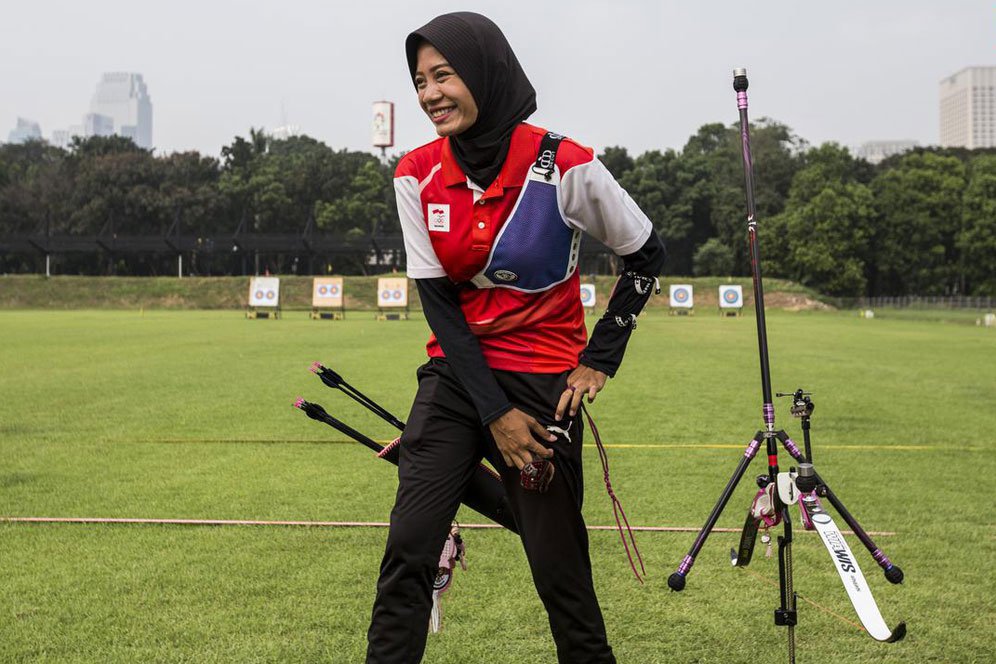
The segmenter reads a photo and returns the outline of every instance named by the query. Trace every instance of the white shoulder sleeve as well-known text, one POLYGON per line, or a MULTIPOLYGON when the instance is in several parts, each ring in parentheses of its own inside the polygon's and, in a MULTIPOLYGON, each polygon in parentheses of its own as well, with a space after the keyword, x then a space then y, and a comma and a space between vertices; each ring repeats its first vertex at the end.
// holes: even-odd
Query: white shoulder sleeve
POLYGON ((424 219, 422 215, 418 180, 413 176, 403 176, 393 179, 400 222, 402 229, 407 262, 407 276, 414 279, 433 278, 447 276, 432 246, 424 219))
POLYGON ((570 168, 562 178, 559 192, 561 207, 567 221, 574 227, 587 233, 610 248, 619 256, 635 252, 641 248, 653 230, 653 225, 624 189, 619 185, 601 162, 596 158, 590 162, 570 168))

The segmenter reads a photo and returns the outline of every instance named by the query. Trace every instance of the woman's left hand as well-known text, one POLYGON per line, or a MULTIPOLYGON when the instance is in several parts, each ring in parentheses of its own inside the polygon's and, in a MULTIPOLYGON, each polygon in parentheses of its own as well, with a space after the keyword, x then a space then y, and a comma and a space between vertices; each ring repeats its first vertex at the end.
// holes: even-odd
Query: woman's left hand
POLYGON ((571 417, 575 416, 583 398, 587 394, 589 403, 593 402, 598 392, 602 390, 608 378, 607 374, 581 364, 570 373, 567 379, 567 386, 559 401, 554 420, 561 421, 566 413, 571 417))

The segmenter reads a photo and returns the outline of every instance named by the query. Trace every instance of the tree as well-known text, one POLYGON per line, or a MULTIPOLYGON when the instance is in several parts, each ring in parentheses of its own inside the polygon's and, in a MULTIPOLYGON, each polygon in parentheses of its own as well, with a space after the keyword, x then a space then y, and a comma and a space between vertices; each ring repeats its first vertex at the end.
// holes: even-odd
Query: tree
POLYGON ((870 189, 857 180, 863 171, 847 149, 833 143, 827 143, 807 152, 802 159, 808 164, 794 175, 784 213, 759 224, 764 271, 774 276, 786 277, 825 293, 840 296, 859 296, 865 293, 866 283, 867 243, 872 234, 875 218, 874 202, 870 189))
POLYGON ((694 257, 694 275, 699 276, 716 276, 731 275, 734 267, 734 253, 731 247, 726 245, 716 238, 711 238, 697 248, 694 257))
MULTIPOLYGON (((727 269, 726 274, 747 274, 749 270, 744 207, 744 186, 740 139, 738 125, 705 124, 690 138, 680 153, 651 151, 633 159, 633 167, 624 173, 619 181, 651 219, 664 240, 670 254, 665 268, 666 274, 691 274, 695 269, 695 257, 700 247, 712 238, 717 240, 705 251, 704 257, 717 257, 716 246, 726 247, 719 264, 724 263, 726 254, 732 255, 732 266, 727 269)), ((764 118, 752 126, 754 156, 757 165, 756 199, 759 217, 766 219, 782 210, 793 176, 800 164, 798 152, 805 144, 784 125, 764 118)))
POLYGON ((220 177, 220 164, 217 159, 203 156, 196 152, 173 153, 162 158, 163 176, 161 187, 162 203, 165 208, 165 213, 170 222, 178 222, 175 232, 183 235, 192 233, 199 237, 231 233, 235 226, 236 212, 231 208, 229 199, 220 192, 218 185, 220 177))
POLYGON ((873 197, 867 186, 856 183, 831 182, 826 185, 819 193, 803 205, 789 207, 783 215, 784 220, 775 220, 774 229, 783 223, 787 253, 773 257, 773 263, 782 267, 772 272, 789 278, 827 294, 841 296, 859 296, 865 293, 866 282, 864 255, 874 215, 873 197))
POLYGON ((231 145, 223 147, 221 151, 223 162, 223 168, 225 172, 237 172, 246 173, 250 170, 255 160, 266 154, 268 141, 262 129, 250 128, 250 140, 237 136, 231 145))
POLYGON ((71 154, 77 159, 86 160, 109 155, 136 153, 151 155, 151 150, 147 150, 138 146, 131 138, 113 135, 111 136, 73 137, 70 147, 71 154))
POLYGON ((75 175, 71 200, 72 210, 65 231, 74 234, 97 234, 103 232, 118 234, 145 235, 162 233, 169 217, 160 189, 164 176, 164 167, 147 150, 107 151, 74 154, 75 175))
POLYGON ((345 232, 357 224, 367 232, 375 226, 386 227, 393 226, 378 207, 357 206, 357 188, 365 190, 361 198, 368 203, 376 201, 393 209, 393 190, 386 170, 374 156, 366 152, 334 151, 323 143, 307 136, 297 136, 282 140, 269 140, 255 130, 251 130, 249 140, 238 138, 222 151, 224 161, 219 186, 239 216, 248 219, 253 232, 297 232, 312 218, 319 227, 345 232), (340 210, 350 206, 351 225, 340 229, 342 219, 329 210, 340 210), (358 209, 362 215, 375 214, 379 216, 356 217, 358 209), (377 190, 376 196, 367 190, 372 187, 377 190))
POLYGON ((315 205, 316 226, 342 234, 351 233, 371 234, 386 221, 389 209, 384 198, 384 191, 388 183, 383 169, 374 161, 369 161, 362 166, 351 181, 348 189, 332 202, 317 201, 315 205))
POLYGON ((677 175, 679 156, 674 150, 665 152, 649 151, 634 160, 634 166, 621 177, 620 183, 652 222, 668 249, 669 258, 664 270, 666 274, 688 273, 691 267, 690 254, 686 249, 693 221, 679 198, 682 181, 677 175))
POLYGON ((880 220, 872 247, 876 262, 874 291, 886 294, 941 294, 957 292, 959 287, 957 238, 962 222, 962 197, 966 182, 964 164, 955 157, 946 157, 927 152, 909 154, 903 157, 895 168, 880 173, 871 183, 880 220))
POLYGON ((627 148, 611 146, 606 148, 598 158, 617 181, 627 172, 633 168, 634 164, 634 160, 628 153, 627 148))
POLYGON ((268 141, 262 129, 250 128, 249 141, 238 135, 230 145, 222 148, 222 170, 218 184, 219 191, 227 198, 229 206, 240 220, 248 219, 252 213, 253 192, 249 185, 254 172, 265 157, 268 141))
MULTIPOLYGON (((746 230, 746 215, 742 148, 738 124, 719 130, 718 125, 705 136, 699 135, 690 140, 689 145, 695 147, 706 160, 711 182, 708 206, 709 224, 713 230, 712 234, 734 250, 735 274, 746 275, 750 270, 746 230)), ((762 225, 783 210, 795 174, 801 165, 800 152, 806 144, 785 125, 767 118, 761 118, 750 125, 751 149, 754 166, 755 204, 757 218, 762 225)))
POLYGON ((969 164, 969 179, 963 195, 962 226, 957 242, 961 255, 961 266, 966 288, 962 291, 982 295, 996 295, 996 155, 977 156, 969 164))
POLYGON ((44 230, 67 214, 68 207, 67 202, 71 185, 66 169, 67 152, 41 141, 32 140, 21 144, 0 144, 0 233, 32 233, 39 229, 44 230))

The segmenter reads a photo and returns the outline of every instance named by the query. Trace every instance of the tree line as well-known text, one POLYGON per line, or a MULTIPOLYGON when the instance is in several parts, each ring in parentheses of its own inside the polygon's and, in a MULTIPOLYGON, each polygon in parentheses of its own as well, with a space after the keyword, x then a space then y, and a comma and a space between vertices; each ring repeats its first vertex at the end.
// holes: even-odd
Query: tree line
MULTIPOLYGON (((369 153, 332 149, 307 135, 276 140, 255 129, 222 148, 220 159, 191 152, 157 156, 122 137, 77 138, 67 151, 40 141, 0 145, 0 237, 46 232, 55 235, 161 235, 172 229, 205 238, 230 235, 238 228, 250 233, 299 233, 307 226, 347 241, 400 234, 391 176, 398 157, 385 164, 369 153)), ((920 148, 872 165, 832 142, 813 147, 778 121, 762 118, 752 125, 757 210, 764 274, 795 280, 831 296, 959 294, 996 295, 996 150, 920 148)), ((749 275, 739 127, 717 123, 702 126, 680 150, 652 150, 635 157, 622 147, 607 147, 599 158, 648 215, 668 247, 667 275, 749 275)), ((5 270, 18 270, 17 257, 1 257, 5 270)))

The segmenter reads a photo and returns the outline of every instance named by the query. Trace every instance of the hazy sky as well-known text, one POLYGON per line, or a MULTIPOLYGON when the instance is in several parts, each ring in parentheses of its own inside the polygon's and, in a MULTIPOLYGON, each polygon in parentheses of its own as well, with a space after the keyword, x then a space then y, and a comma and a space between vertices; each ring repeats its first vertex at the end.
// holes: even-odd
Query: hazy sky
POLYGON ((251 0, 91 1, 7 0, 0 7, 0 140, 5 140, 19 115, 39 122, 44 135, 80 122, 103 71, 137 71, 145 77, 154 107, 154 143, 161 152, 195 149, 217 157, 221 147, 253 127, 273 128, 286 122, 336 148, 370 150, 370 102, 384 98, 396 102, 396 150, 412 148, 434 138, 430 123, 419 111, 403 57, 405 35, 444 11, 471 10, 487 14, 502 27, 538 92, 538 110, 531 121, 569 135, 597 149, 620 144, 635 154, 654 148, 679 148, 704 122, 735 122, 737 114, 730 69, 748 67, 752 119, 767 115, 785 123, 813 144, 831 140, 853 147, 869 139, 914 139, 925 145, 938 142, 938 82, 966 66, 996 64, 996 9, 990 0, 689 1, 611 0, 464 2, 251 0))

